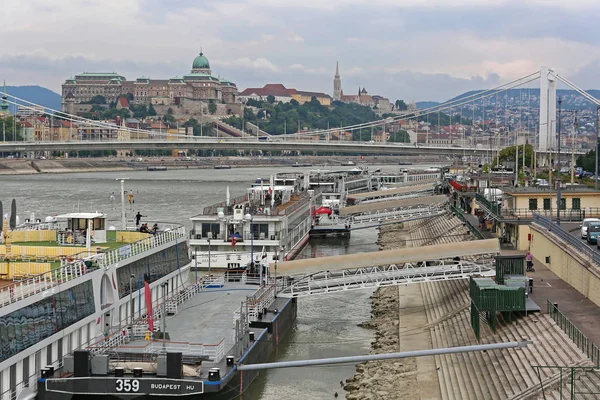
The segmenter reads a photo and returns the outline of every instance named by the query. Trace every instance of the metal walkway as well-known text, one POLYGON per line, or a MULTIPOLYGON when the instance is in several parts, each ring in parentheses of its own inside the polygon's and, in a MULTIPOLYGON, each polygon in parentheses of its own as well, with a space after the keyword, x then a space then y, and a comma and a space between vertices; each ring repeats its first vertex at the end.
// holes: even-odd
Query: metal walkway
POLYGON ((297 297, 369 288, 444 280, 464 279, 473 275, 480 276, 493 276, 495 272, 493 259, 489 258, 478 263, 466 261, 429 261, 420 264, 406 263, 401 267, 395 264, 387 266, 378 267, 378 266, 338 271, 325 271, 312 274, 293 282, 290 286, 285 287, 278 295, 284 297, 297 297))
POLYGON ((449 243, 429 246, 414 247, 390 250, 315 258, 296 260, 279 263, 277 267, 277 275, 285 275, 312 274, 324 271, 346 270, 411 263, 432 260, 451 259, 457 257, 493 255, 500 253, 500 245, 498 239, 481 240, 449 243))
POLYGON ((385 190, 380 190, 349 195, 348 198, 351 198, 363 204, 369 202, 388 200, 391 198, 410 195, 416 195, 420 193, 432 192, 438 182, 437 180, 431 183, 405 186, 397 188, 385 190))
POLYGON ((340 216, 345 216, 361 214, 368 214, 397 211, 402 209, 420 206, 425 206, 438 205, 447 203, 448 199, 447 195, 440 195, 436 196, 423 196, 415 198, 396 200, 390 200, 353 206, 344 207, 340 209, 340 216))
POLYGON ((375 226, 384 221, 398 220, 398 222, 402 222, 401 220, 433 217, 443 214, 446 210, 446 204, 432 204, 428 206, 419 206, 403 208, 389 211, 386 209, 380 210, 376 210, 372 212, 349 217, 344 221, 352 227, 359 227, 364 228, 365 223, 374 226, 375 226))

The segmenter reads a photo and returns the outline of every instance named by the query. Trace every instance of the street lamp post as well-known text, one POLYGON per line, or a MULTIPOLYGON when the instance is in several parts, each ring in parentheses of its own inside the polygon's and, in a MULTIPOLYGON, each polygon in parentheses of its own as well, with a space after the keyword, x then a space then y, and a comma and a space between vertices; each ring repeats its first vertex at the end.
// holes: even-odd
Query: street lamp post
MULTIPOLYGON (((254 266, 254 255, 253 240, 254 236, 253 227, 253 216, 249 213, 245 216, 247 220, 250 220, 250 228, 251 248, 251 259, 250 266, 252 270, 254 266)), ((262 267, 259 272, 259 282, 262 286, 262 267)))
POLYGON ((560 219, 561 197, 561 170, 560 172, 561 166, 560 167, 561 158, 560 160, 561 154, 561 108, 562 100, 560 97, 558 100, 558 125, 557 129, 558 133, 557 154, 557 219, 556 221, 557 225, 560 225, 560 219))
POLYGON ((133 280, 135 277, 134 273, 133 275, 132 273, 130 276, 130 308, 131 306, 130 315, 130 325, 133 326, 133 317, 135 310, 133 299, 133 280))
POLYGON ((210 275, 211 263, 211 239, 209 238, 207 239, 208 245, 208 272, 210 275))
POLYGON ((120 184, 121 182, 121 220, 123 232, 127 230, 125 212, 125 203, 124 186, 125 180, 121 178, 120 184))
POLYGON ((283 249, 279 246, 278 245, 278 249, 275 254, 274 276, 275 288, 274 296, 276 299, 277 295, 277 265, 279 258, 283 251, 283 249))
MULTIPOLYGON (((198 282, 198 270, 197 253, 197 245, 194 250, 195 256, 194 254, 195 264, 195 282, 198 282)), ((210 256, 209 259, 210 261, 210 256)))

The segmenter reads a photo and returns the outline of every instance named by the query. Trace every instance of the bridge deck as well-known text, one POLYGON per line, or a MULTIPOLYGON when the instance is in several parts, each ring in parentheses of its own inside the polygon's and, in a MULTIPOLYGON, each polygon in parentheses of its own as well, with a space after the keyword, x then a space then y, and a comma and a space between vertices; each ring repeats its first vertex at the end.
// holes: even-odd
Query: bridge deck
POLYGON ((447 201, 447 195, 437 195, 439 196, 413 198, 409 199, 392 200, 353 206, 344 207, 340 209, 340 216, 345 216, 379 210, 394 208, 418 206, 419 205, 430 205, 443 203, 447 201))
POLYGON ((369 192, 353 194, 347 197, 351 198, 358 200, 363 200, 369 198, 381 196, 388 196, 408 193, 420 191, 431 190, 434 188, 434 184, 438 180, 431 180, 431 182, 427 184, 421 184, 405 186, 393 189, 385 190, 381 190, 369 192))
POLYGON ((483 240, 444 244, 373 252, 306 259, 283 262, 278 264, 277 273, 282 275, 303 274, 310 274, 322 271, 342 270, 413 262, 488 254, 495 254, 500 253, 500 245, 498 239, 483 240))

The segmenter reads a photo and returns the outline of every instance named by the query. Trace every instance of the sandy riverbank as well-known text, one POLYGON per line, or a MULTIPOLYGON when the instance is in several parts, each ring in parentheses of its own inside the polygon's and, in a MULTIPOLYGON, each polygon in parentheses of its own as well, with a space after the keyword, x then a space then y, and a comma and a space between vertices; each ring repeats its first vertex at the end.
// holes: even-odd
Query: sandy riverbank
MULTIPOLYGON (((374 361, 359 364, 353 377, 347 380, 344 388, 347 392, 346 399, 351 400, 368 400, 391 399, 415 400, 420 399, 416 372, 417 368, 417 362, 415 358, 396 360, 374 361)), ((402 307, 398 286, 377 289, 372 298, 372 315, 371 320, 365 322, 360 326, 375 329, 375 340, 372 344, 371 354, 389 353, 403 351, 400 341, 400 311, 402 307)), ((405 239, 406 235, 402 224, 395 224, 382 227, 379 234, 378 242, 381 250, 406 247, 405 239)))
POLYGON ((190 169, 212 169, 217 165, 227 165, 232 168, 269 167, 285 168, 292 167, 296 164, 309 164, 317 168, 348 167, 349 162, 359 165, 396 165, 400 162, 427 163, 440 163, 438 159, 427 158, 429 159, 386 156, 366 156, 361 158, 354 156, 303 156, 294 158, 276 157, 230 157, 196 158, 190 161, 168 157, 154 157, 142 158, 141 162, 136 159, 98 158, 80 158, 58 159, 0 159, 0 175, 14 175, 88 172, 146 170, 150 167, 162 166, 169 170, 190 169))

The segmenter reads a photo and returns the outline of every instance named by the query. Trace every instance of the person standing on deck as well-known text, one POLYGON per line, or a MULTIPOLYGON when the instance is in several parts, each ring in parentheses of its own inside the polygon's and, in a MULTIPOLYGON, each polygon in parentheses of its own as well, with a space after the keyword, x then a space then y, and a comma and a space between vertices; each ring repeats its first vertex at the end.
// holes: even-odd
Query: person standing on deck
POLYGON ((113 191, 110 196, 110 200, 111 208, 114 209, 114 202, 115 198, 114 193, 113 191))
POLYGON ((136 227, 139 226, 141 218, 147 216, 143 216, 139 210, 135 217, 136 221, 136 227))

